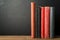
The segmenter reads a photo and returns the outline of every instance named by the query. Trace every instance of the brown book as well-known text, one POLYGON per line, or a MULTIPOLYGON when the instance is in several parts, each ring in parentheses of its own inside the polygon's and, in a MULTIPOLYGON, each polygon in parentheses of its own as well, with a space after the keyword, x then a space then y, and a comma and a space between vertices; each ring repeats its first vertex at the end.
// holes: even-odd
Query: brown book
POLYGON ((31 2, 31 36, 33 39, 35 35, 34 31, 35 33, 35 2, 31 2))

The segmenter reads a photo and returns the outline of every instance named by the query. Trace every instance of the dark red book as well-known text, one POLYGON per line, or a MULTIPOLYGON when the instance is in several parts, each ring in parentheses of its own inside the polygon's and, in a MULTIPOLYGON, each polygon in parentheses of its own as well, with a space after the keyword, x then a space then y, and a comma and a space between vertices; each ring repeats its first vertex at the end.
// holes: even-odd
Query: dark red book
POLYGON ((45 8, 43 7, 41 7, 41 38, 44 38, 44 33, 45 33, 44 29, 45 23, 45 8))
POLYGON ((33 2, 31 2, 31 37, 34 38, 35 34, 35 3, 33 2))
POLYGON ((50 34, 50 7, 46 6, 47 7, 41 7, 41 38, 49 38, 50 34))
POLYGON ((45 38, 49 38, 50 32, 50 7, 46 6, 48 7, 45 7, 45 20, 44 18, 45 22, 45 38))

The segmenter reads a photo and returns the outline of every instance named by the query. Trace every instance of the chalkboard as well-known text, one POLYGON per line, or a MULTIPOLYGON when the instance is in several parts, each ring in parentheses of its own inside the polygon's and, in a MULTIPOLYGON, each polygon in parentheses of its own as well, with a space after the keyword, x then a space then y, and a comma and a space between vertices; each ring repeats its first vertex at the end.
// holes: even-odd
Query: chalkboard
POLYGON ((30 35, 31 34, 31 30, 30 32, 31 29, 30 22, 30 1, 28 0, 0 0, 0 35, 30 35))

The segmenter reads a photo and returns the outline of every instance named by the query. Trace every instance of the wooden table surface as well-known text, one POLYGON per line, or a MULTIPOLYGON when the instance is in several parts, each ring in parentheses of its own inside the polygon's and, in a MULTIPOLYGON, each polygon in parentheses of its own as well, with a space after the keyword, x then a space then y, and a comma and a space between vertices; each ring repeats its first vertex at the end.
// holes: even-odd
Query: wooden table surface
POLYGON ((36 38, 32 38, 29 36, 0 36, 0 40, 60 40, 60 38, 56 38, 50 39, 44 39, 36 38))

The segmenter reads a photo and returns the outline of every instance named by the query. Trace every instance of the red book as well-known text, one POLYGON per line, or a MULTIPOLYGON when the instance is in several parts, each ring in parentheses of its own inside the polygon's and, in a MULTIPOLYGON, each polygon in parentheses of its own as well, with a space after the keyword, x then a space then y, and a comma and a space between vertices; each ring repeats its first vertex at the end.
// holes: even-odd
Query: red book
POLYGON ((41 38, 44 38, 44 35, 45 31, 44 30, 45 22, 44 18, 45 20, 45 8, 43 7, 41 7, 41 38))
POLYGON ((50 8, 46 6, 47 7, 41 7, 41 38, 49 38, 50 34, 49 35, 50 29, 50 8))
POLYGON ((35 33, 34 35, 35 28, 34 30, 35 26, 35 3, 33 2, 31 2, 31 37, 34 38, 35 33))
POLYGON ((45 38, 49 38, 50 26, 50 8, 49 7, 45 7, 45 38))

